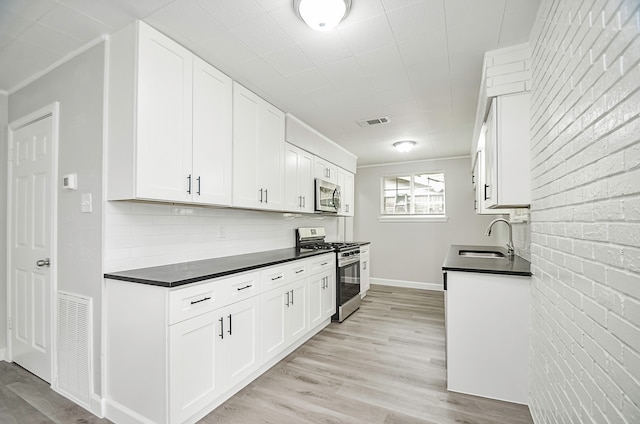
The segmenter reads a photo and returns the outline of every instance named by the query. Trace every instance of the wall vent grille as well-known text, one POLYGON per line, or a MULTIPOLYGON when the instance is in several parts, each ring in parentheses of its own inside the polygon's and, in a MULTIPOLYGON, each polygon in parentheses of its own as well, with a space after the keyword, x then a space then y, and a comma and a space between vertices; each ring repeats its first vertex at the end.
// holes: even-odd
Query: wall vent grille
POLYGON ((58 292, 58 328, 57 383, 58 389, 70 398, 90 410, 92 391, 92 304, 92 299, 67 293, 58 292))
POLYGON ((373 125, 389 123, 390 119, 387 115, 386 117, 382 117, 376 118, 357 121, 357 124, 361 127, 371 126, 373 125))

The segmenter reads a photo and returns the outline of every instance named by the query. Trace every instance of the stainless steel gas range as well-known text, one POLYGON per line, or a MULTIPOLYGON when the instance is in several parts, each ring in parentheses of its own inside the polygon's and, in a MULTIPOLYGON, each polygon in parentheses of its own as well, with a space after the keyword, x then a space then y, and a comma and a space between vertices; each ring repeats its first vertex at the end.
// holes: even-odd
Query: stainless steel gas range
POLYGON ((325 242, 325 230, 322 226, 313 228, 298 228, 296 231, 296 248, 303 249, 335 251, 337 259, 336 262, 336 311, 331 320, 341 322, 359 308, 361 302, 360 289, 360 245, 355 243, 325 242))

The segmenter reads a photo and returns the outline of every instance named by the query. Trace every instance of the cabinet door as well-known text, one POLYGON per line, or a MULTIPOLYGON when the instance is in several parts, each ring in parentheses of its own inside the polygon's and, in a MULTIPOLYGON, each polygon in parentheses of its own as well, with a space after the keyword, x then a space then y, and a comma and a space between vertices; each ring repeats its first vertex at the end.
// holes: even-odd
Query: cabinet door
POLYGON ((208 404, 219 394, 216 361, 216 338, 219 333, 219 327, 214 317, 214 312, 210 312, 173 325, 169 327, 169 376, 170 422, 174 423, 183 422, 208 404))
POLYGON ((325 281, 324 287, 322 291, 322 298, 323 320, 330 318, 336 313, 336 287, 335 272, 333 271, 327 273, 324 275, 325 281))
POLYGON ((136 182, 136 197, 141 198, 174 201, 190 201, 191 197, 188 188, 192 164, 192 79, 193 55, 189 51, 160 33, 145 25, 140 25, 139 41, 137 111, 136 182))
POLYGON ((215 312, 223 331, 217 339, 218 355, 216 365, 221 375, 220 386, 222 391, 227 390, 259 368, 261 364, 260 345, 260 332, 259 328, 260 320, 260 296, 256 296, 231 305, 215 312))
POLYGON ((194 57, 193 83, 193 153, 192 196, 194 203, 225 205, 231 205, 232 149, 232 82, 230 78, 199 58, 194 57))
POLYGON ((258 133, 259 137, 258 142, 258 176, 261 187, 264 190, 262 208, 274 210, 282 210, 284 206, 283 183, 284 161, 284 128, 285 122, 284 113, 261 99, 258 120, 258 133))
POLYGON ((293 283, 288 286, 289 290, 289 295, 287 299, 288 303, 286 307, 285 328, 286 337, 288 345, 297 340, 307 333, 308 328, 307 299, 307 292, 308 280, 304 279, 293 283))
POLYGON ((485 134, 484 163, 484 173, 483 171, 484 180, 483 185, 480 187, 481 191, 483 207, 488 208, 496 204, 496 188, 497 174, 496 151, 497 147, 496 110, 496 98, 491 101, 489 112, 487 116, 485 134))
POLYGON ((338 168, 338 185, 340 186, 341 196, 341 204, 339 212, 339 215, 346 216, 354 216, 354 175, 348 171, 338 168))
POLYGON ((363 255, 361 253, 360 260, 360 273, 361 293, 361 297, 364 298, 366 294, 370 287, 370 258, 369 254, 363 255))
POLYGON ((261 201, 258 183, 258 132, 259 98, 241 85, 234 83, 233 90, 233 205, 243 207, 260 207, 261 201))
POLYGON ((301 150, 294 146, 287 143, 285 143, 284 176, 284 210, 294 212, 299 212, 302 208, 302 195, 299 190, 298 171, 298 167, 300 160, 301 150))
POLYGON ((267 361, 286 348, 285 325, 285 313, 286 311, 285 300, 290 286, 276 289, 261 295, 262 337, 261 345, 262 347, 262 358, 263 362, 267 361))
POLYGON ((318 178, 322 180, 336 184, 338 183, 338 168, 334 165, 327 161, 316 156, 314 166, 314 170, 315 178, 318 178))
POLYGON ((302 198, 302 212, 314 213, 314 177, 313 173, 314 165, 314 156, 307 152, 301 150, 300 156, 298 158, 298 173, 297 177, 298 185, 298 190, 302 198))
POLYGON ((309 316, 309 327, 313 328, 318 325, 323 321, 324 314, 323 301, 323 295, 325 291, 326 279, 326 275, 324 273, 313 275, 309 280, 308 306, 309 316))

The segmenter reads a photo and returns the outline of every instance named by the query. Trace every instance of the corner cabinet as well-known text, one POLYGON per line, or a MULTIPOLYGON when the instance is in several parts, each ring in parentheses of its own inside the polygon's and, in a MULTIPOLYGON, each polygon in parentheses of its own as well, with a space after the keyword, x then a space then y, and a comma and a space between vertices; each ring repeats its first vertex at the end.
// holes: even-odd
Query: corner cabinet
POLYGON ((135 199, 202 204, 231 205, 231 79, 177 43, 142 22, 138 21, 112 35, 109 44, 109 68, 107 194, 108 200, 126 200, 135 199))
POLYGON ((337 215, 346 216, 354 216, 354 201, 355 197, 354 192, 354 174, 338 167, 337 176, 337 183, 341 191, 341 204, 337 215))
POLYGON ((284 176, 284 210, 291 212, 299 212, 314 213, 314 183, 313 176, 314 162, 315 156, 289 143, 285 143, 284 176))
POLYGON ((492 99, 485 124, 486 128, 484 152, 484 181, 480 189, 482 196, 483 208, 509 208, 528 207, 530 203, 530 152, 529 103, 530 95, 527 91, 522 93, 498 96, 492 99))
POLYGON ((284 141, 285 117, 284 113, 244 87, 234 82, 233 89, 233 206, 245 208, 273 210, 284 210, 284 186, 283 182, 284 168, 284 141))

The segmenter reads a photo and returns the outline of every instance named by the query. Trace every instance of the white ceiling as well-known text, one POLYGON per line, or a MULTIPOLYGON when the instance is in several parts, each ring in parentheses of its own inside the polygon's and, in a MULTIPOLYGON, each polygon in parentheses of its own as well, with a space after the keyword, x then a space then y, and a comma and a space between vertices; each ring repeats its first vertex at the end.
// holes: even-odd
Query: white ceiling
POLYGON ((470 149, 484 52, 527 41, 541 0, 354 0, 351 12, 335 31, 326 33, 316 32, 306 27, 293 11, 291 0, 0 0, 0 90, 11 91, 21 83, 102 34, 109 34, 137 19, 142 19, 182 44, 279 108, 296 116, 358 156, 360 165, 467 155, 470 149), (404 154, 393 151, 392 142, 411 138, 418 143, 412 152, 404 154), (355 121, 389 115, 391 123, 362 128, 355 121))

